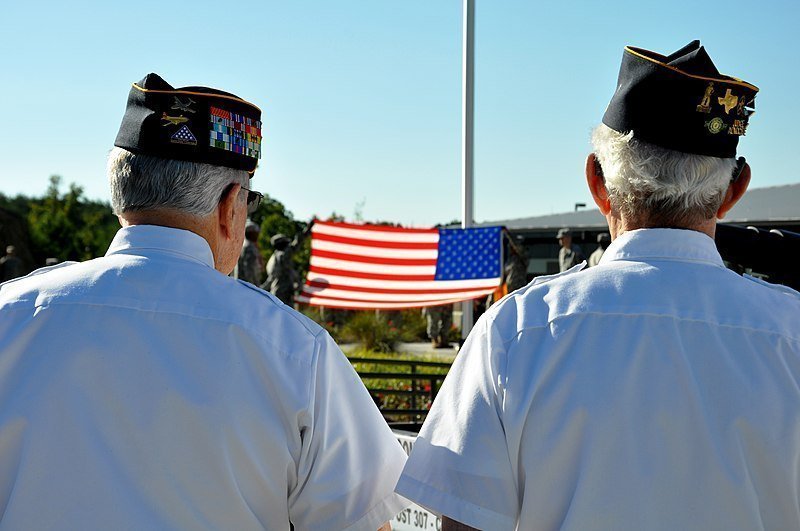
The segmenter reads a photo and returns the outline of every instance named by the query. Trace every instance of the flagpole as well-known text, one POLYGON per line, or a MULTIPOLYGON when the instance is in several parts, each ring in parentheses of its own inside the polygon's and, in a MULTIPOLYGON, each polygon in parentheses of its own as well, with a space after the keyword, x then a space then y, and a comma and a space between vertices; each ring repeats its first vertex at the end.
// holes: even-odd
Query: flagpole
MULTIPOLYGON (((462 60, 463 64, 462 77, 462 219, 462 228, 472 227, 474 222, 473 209, 474 202, 473 193, 473 140, 474 96, 474 0, 463 0, 463 37, 462 60)), ((466 338, 473 326, 473 300, 462 301, 462 339, 466 338)))

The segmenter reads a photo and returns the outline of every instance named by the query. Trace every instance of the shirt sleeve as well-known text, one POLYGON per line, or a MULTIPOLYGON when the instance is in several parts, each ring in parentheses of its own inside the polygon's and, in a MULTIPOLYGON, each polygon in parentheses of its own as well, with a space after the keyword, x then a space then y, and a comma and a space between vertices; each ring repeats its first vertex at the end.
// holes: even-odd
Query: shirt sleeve
POLYGON ((409 503, 393 491, 406 459, 404 451, 391 431, 350 363, 326 332, 317 337, 316 367, 310 385, 309 417, 301 434, 302 444, 297 483, 288 497, 290 517, 296 530, 375 530, 406 507, 409 503))
POLYGON ((449 373, 420 432, 396 489, 399 494, 437 513, 479 529, 514 530, 519 512, 518 491, 505 438, 502 415, 505 348, 491 321, 484 315, 470 334, 449 373))

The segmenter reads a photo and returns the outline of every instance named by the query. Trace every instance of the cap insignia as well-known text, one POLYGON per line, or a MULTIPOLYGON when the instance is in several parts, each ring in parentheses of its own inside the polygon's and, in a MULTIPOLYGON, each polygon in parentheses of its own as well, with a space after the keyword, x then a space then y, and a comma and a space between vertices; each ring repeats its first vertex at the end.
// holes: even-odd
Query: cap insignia
POLYGON ((706 88, 703 98, 700 103, 697 107, 698 112, 706 113, 710 113, 711 103, 711 96, 714 91, 714 83, 710 82, 706 88))
POLYGON ((719 104, 723 106, 726 114, 729 114, 731 109, 737 106, 739 99, 737 96, 732 94, 731 89, 727 89, 726 93, 724 97, 719 97, 718 100, 719 104))
POLYGON ((739 102, 737 108, 737 115, 741 116, 745 116, 745 111, 744 107, 746 101, 744 96, 740 98, 739 97, 739 102))
POLYGON ((167 122, 161 125, 166 126, 170 123, 177 126, 183 123, 188 123, 189 119, 181 115, 176 117, 170 116, 164 112, 161 119, 167 122))
POLYGON ((743 120, 737 119, 732 124, 729 129, 728 134, 744 136, 746 131, 747 123, 747 119, 743 120))
POLYGON ((728 127, 720 117, 716 117, 711 120, 706 122, 705 125, 709 132, 713 134, 716 134, 724 130, 728 127))
POLYGON ((196 137, 192 134, 188 127, 184 123, 170 138, 170 142, 175 143, 189 145, 197 145, 197 141, 196 137))
POLYGON ((191 105, 195 103, 195 101, 188 97, 186 102, 182 101, 178 96, 174 96, 174 103, 171 108, 171 109, 175 110, 179 110, 185 112, 193 113, 197 112, 193 109, 191 109, 191 105))

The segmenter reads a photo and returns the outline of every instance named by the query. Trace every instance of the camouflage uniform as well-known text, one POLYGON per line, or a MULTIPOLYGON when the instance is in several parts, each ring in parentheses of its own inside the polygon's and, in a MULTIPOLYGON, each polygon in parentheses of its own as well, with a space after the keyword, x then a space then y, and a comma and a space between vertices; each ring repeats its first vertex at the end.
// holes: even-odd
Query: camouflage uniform
POLYGON ((527 283, 527 273, 528 263, 527 259, 524 255, 524 250, 518 246, 515 248, 511 248, 509 255, 508 262, 505 267, 505 278, 508 294, 526 285, 527 283))
POLYGON ((585 259, 581 248, 576 244, 572 244, 569 249, 564 247, 560 248, 559 253, 559 261, 560 271, 563 272, 580 263, 585 259))
POLYGON ((559 268, 560 272, 564 272, 585 260, 584 254, 579 246, 572 243, 572 236, 570 228, 561 228, 558 232, 556 237, 561 245, 559 252, 559 268), (562 240, 568 240, 568 243, 562 240))
POLYGON ((605 250, 601 247, 598 247, 590 256, 588 260, 588 266, 593 267, 599 264, 601 258, 605 250))
POLYGON ((295 292, 300 280, 299 276, 294 267, 292 256, 297 249, 301 246, 310 229, 310 224, 309 229, 296 235, 290 243, 286 244, 288 237, 282 234, 277 234, 271 238, 271 243, 275 249, 266 266, 267 278, 262 287, 270 292, 287 305, 293 306, 295 292))
POLYGON ((451 304, 446 305, 427 307, 425 311, 427 323, 427 333, 432 342, 437 346, 446 346, 449 332, 452 326, 452 316, 453 308, 451 304))
POLYGON ((236 272, 236 278, 249 282, 255 285, 259 285, 261 273, 264 270, 263 259, 255 242, 245 239, 237 265, 236 272))
POLYGON ((14 255, 15 250, 13 246, 8 246, 6 250, 7 254, 0 259, 0 282, 11 280, 20 277, 24 275, 23 264, 21 259, 14 255))
POLYGON ((610 235, 607 233, 602 233, 597 236, 598 248, 591 254, 588 260, 588 266, 591 267, 598 265, 606 248, 607 248, 610 243, 610 235))

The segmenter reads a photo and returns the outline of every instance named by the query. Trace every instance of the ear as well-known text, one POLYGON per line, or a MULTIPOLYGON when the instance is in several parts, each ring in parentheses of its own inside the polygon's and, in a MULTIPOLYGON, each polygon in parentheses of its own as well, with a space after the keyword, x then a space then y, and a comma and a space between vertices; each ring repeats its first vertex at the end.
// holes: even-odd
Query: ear
POLYGON ((587 157, 585 172, 588 186, 594 201, 603 215, 607 215, 611 210, 611 206, 604 180, 602 173, 598 172, 599 164, 594 153, 587 157))
POLYGON ((737 179, 730 183, 722 203, 717 212, 716 217, 719 219, 723 219, 724 217, 733 207, 739 200, 743 196, 749 185, 751 177, 751 170, 749 164, 745 162, 745 166, 737 179))
POLYGON ((234 234, 234 217, 236 213, 236 205, 241 187, 241 185, 236 183, 231 185, 226 189, 221 198, 217 209, 218 215, 218 223, 221 234, 227 239, 232 239, 234 234))

